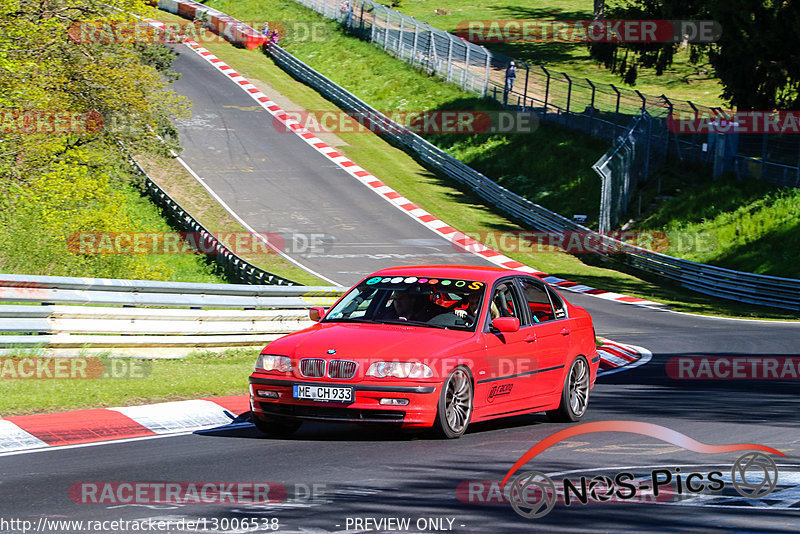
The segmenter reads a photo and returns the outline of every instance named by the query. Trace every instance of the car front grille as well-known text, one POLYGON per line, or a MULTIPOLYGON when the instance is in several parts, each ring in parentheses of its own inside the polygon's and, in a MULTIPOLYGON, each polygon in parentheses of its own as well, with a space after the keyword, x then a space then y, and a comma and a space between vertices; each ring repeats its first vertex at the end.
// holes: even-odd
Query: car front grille
POLYGON ((344 360, 331 360, 328 366, 328 377, 335 379, 351 379, 355 374, 357 366, 355 362, 344 360))
POLYGON ((323 377, 325 373, 325 363, 326 365, 325 359, 315 358, 300 359, 300 370, 302 375, 306 377, 323 377))
POLYGON ((279 416, 302 419, 326 421, 373 423, 403 423, 406 414, 404 411, 398 411, 363 409, 358 409, 342 407, 312 406, 261 402, 260 407, 265 415, 279 416))

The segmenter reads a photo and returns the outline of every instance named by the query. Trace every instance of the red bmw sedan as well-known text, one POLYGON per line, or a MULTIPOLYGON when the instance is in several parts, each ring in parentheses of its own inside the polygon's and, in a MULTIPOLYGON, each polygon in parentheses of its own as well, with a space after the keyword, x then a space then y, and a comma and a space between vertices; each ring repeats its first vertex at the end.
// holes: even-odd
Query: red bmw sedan
POLYGON ((584 415, 600 363, 591 316, 582 308, 569 303, 547 283, 527 273, 499 268, 460 266, 420 266, 387 268, 365 278, 340 298, 330 309, 312 308, 309 315, 317 324, 278 339, 264 348, 250 377, 251 416, 255 425, 267 434, 286 435, 296 431, 304 421, 392 424, 407 428, 434 428, 446 438, 460 438, 471 422, 542 411, 555 421, 576 421, 584 415))

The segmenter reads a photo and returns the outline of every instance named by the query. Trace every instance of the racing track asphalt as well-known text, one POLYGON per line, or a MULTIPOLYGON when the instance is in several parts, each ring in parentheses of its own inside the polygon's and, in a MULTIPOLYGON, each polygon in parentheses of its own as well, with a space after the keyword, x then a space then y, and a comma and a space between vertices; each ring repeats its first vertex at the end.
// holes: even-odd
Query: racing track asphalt
MULTIPOLYGON (((308 423, 291 439, 267 439, 249 426, 181 436, 0 456, 0 517, 37 519, 41 516, 76 519, 213 518, 278 517, 282 532, 346 532, 347 519, 369 517, 452 518, 455 532, 529 532, 538 530, 572 532, 694 532, 731 531, 796 532, 800 527, 800 492, 797 381, 703 381, 673 380, 665 373, 665 362, 675 355, 764 357, 798 355, 800 325, 705 318, 643 308, 565 292, 567 299, 591 311, 599 335, 649 348, 654 354, 650 364, 598 379, 584 421, 635 420, 666 426, 707 444, 752 443, 768 445, 788 454, 778 460, 781 486, 765 501, 738 498, 729 490, 726 498, 690 499, 682 506, 643 504, 556 505, 548 516, 524 520, 506 504, 466 504, 456 499, 456 486, 466 480, 498 480, 529 447, 568 425, 546 423, 539 414, 474 425, 459 441, 440 441, 371 428, 308 423), (276 481, 301 497, 312 483, 325 485, 316 497, 270 506, 231 505, 113 506, 76 504, 67 497, 70 485, 83 481, 276 481)), ((363 215, 377 218, 369 227, 369 242, 386 243, 401 254, 405 246, 393 237, 401 227, 403 239, 433 239, 429 231, 413 221, 384 224, 384 215, 395 210, 363 186, 313 156, 300 141, 288 135, 268 136, 257 143, 242 140, 239 121, 253 134, 252 114, 222 106, 245 105, 231 82, 223 77, 192 78, 198 64, 185 51, 176 66, 185 75, 179 88, 194 99, 196 114, 224 127, 212 143, 209 132, 182 130, 186 161, 236 205, 242 216, 275 227, 315 230, 323 212, 343 222, 335 230, 345 237, 357 220, 335 201, 361 205, 363 215), (290 224, 281 220, 268 206, 295 211, 290 224), (294 169, 277 154, 301 154, 294 169), (327 191, 330 195, 307 195, 312 190, 327 191), (258 182, 261 171, 270 172, 266 181, 258 182), (258 163, 264 157, 275 164, 258 163)), ((612 474, 625 467, 639 474, 658 464, 703 472, 715 469, 728 472, 737 454, 698 454, 637 434, 599 433, 569 439, 532 460, 525 468, 554 474, 573 469, 590 477, 602 467, 612 474)), ((374 260, 354 258, 314 264, 333 277, 348 277, 373 268, 374 260)), ((424 254, 413 261, 426 261, 424 254)))
POLYGON ((351 285, 367 274, 387 266, 447 263, 492 265, 477 256, 456 251, 450 243, 387 203, 378 201, 377 195, 289 131, 278 131, 273 125, 272 116, 232 82, 223 78, 210 63, 183 47, 174 67, 183 76, 175 85, 175 90, 191 99, 194 105, 192 118, 179 125, 184 160, 227 204, 257 232, 279 232, 286 236, 287 253, 312 269, 343 285, 351 285), (323 235, 324 244, 311 251, 304 248, 314 235, 323 235))

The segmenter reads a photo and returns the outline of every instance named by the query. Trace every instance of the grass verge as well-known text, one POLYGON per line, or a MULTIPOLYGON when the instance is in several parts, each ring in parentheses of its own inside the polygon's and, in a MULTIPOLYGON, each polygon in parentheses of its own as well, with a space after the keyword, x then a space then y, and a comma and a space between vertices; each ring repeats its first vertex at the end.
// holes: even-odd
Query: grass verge
MULTIPOLYGON (((636 83, 633 87, 625 85, 617 74, 613 73, 591 59, 587 45, 580 43, 554 42, 506 42, 484 44, 490 49, 525 61, 533 65, 542 65, 551 71, 564 72, 577 79, 589 78, 594 83, 613 84, 619 88, 635 89, 647 95, 657 96, 664 94, 668 97, 681 100, 688 100, 707 106, 724 106, 720 98, 722 87, 709 63, 692 64, 689 60, 689 50, 679 50, 675 55, 673 65, 660 76, 655 75, 654 69, 640 69, 636 83)), ((484 0, 480 2, 469 0, 448 0, 446 6, 438 0, 414 0, 401 3, 399 11, 442 30, 454 32, 461 22, 479 20, 589 20, 593 20, 593 3, 583 0, 548 0, 545 4, 526 2, 509 2, 505 0, 484 0), (435 10, 447 13, 438 15, 435 10)))
POLYGON ((133 364, 143 378, 55 379, 9 379, 9 364, 4 363, 23 357, 19 356, 3 358, 2 377, 0 384, 0 413, 3 417, 36 413, 48 413, 73 409, 114 407, 227 395, 243 395, 248 393, 247 380, 259 351, 254 349, 229 351, 218 353, 198 353, 179 360, 166 359, 140 360, 121 358, 106 359, 105 362, 114 362, 118 369, 124 369, 133 364))
MULTIPOLYGON (((150 176, 185 210, 212 233, 225 232, 248 233, 246 229, 223 208, 208 192, 176 159, 154 155, 140 156, 137 159, 150 176)), ((276 253, 264 253, 248 252, 238 255, 247 261, 269 272, 305 285, 330 285, 286 260, 276 253)))
MULTIPOLYGON (((459 187, 456 183, 425 168, 404 152, 371 133, 338 133, 339 137, 347 144, 337 149, 396 190, 431 213, 464 232, 511 232, 524 230, 518 224, 489 207, 471 192, 459 187)), ((544 253, 508 253, 515 259, 551 274, 607 290, 633 295, 665 303, 678 311, 736 317, 795 319, 792 313, 769 308, 739 304, 706 297, 675 286, 649 281, 639 276, 603 267, 597 258, 585 258, 584 262, 574 256, 556 252, 544 253)), ((336 106, 322 97, 312 89, 295 80, 275 65, 259 51, 250 51, 236 48, 226 43, 205 42, 204 46, 254 83, 265 82, 281 94, 290 96, 293 101, 308 110, 338 110, 336 106)), ((351 76, 350 85, 363 82, 364 86, 375 86, 382 79, 364 74, 364 78, 351 76)), ((323 54, 324 49, 337 50, 335 43, 329 43, 317 50, 315 55, 342 60, 342 54, 323 54)), ((257 20, 264 17, 252 12, 235 15, 244 20, 257 20)), ((354 41, 347 46, 372 48, 377 54, 383 54, 366 43, 354 41)), ((159 18, 167 20, 181 20, 166 13, 159 13, 159 18)), ((391 87, 397 87, 390 76, 385 82, 389 93, 391 87)), ((421 81, 409 86, 416 87, 423 83, 424 75, 419 74, 421 81)), ((447 85, 436 81, 439 86, 447 85)))

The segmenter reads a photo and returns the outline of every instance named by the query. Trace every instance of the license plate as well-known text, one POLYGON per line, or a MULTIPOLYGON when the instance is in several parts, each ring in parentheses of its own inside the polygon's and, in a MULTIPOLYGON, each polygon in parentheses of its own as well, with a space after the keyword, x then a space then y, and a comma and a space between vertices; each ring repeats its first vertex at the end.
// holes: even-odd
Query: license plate
POLYGON ((313 385, 293 385, 293 394, 294 398, 298 399, 319 401, 340 402, 354 402, 354 391, 352 387, 317 386, 313 385))

